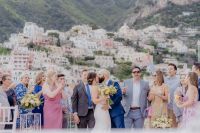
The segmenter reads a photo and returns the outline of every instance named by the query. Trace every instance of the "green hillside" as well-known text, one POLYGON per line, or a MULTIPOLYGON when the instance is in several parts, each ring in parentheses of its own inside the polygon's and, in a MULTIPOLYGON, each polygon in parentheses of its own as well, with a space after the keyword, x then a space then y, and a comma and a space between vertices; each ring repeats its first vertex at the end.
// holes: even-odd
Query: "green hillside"
POLYGON ((57 29, 63 31, 68 30, 72 26, 76 24, 82 24, 84 23, 97 25, 103 28, 110 29, 116 28, 118 25, 122 24, 129 9, 132 9, 136 0, 105 0, 0 0, 0 32, 1 36, 0 37, 0 41, 7 39, 10 34, 14 32, 18 32, 23 29, 24 22, 29 21, 34 22, 42 26, 46 29, 57 29))
POLYGON ((172 4, 170 2, 166 8, 155 13, 154 14, 147 17, 146 18, 138 19, 132 26, 138 29, 139 28, 144 28, 149 26, 153 24, 159 24, 168 27, 172 27, 172 28, 182 25, 180 26, 193 27, 199 27, 200 25, 200 3, 193 3, 195 4, 181 6, 172 4), (183 15, 185 11, 185 13, 190 13, 190 15, 183 15))
MULTIPOLYGON (((78 24, 89 24, 96 25, 99 27, 104 28, 108 30, 115 30, 119 28, 123 24, 125 20, 128 20, 135 11, 142 5, 152 5, 152 0, 0 0, 0 43, 7 39, 11 33, 16 33, 21 32, 25 22, 34 22, 46 29, 57 29, 63 31, 65 31, 71 28, 71 26, 78 24)), ((171 4, 166 8, 157 12, 149 17, 138 20, 134 23, 133 27, 139 28, 143 28, 156 23, 169 27, 175 27, 180 24, 190 26, 199 26, 200 14, 200 3, 196 3, 189 6, 179 6, 171 4), (194 13, 189 16, 180 16, 183 11, 189 11, 194 13)))

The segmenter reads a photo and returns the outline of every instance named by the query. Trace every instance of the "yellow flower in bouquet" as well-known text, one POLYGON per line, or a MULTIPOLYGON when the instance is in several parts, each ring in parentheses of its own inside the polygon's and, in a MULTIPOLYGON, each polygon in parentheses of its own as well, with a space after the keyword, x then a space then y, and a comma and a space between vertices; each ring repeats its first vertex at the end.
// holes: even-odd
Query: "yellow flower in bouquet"
POLYGON ((172 119, 170 119, 164 116, 160 116, 162 117, 159 117, 152 121, 152 127, 155 128, 170 128, 172 125, 172 119))
POLYGON ((115 94, 116 94, 117 90, 114 86, 105 86, 104 88, 100 89, 101 95, 107 96, 111 96, 115 94))
POLYGON ((174 97, 175 102, 178 102, 180 100, 181 96, 176 94, 174 97))
MULTIPOLYGON (((113 86, 104 86, 100 87, 100 91, 99 89, 101 96, 103 96, 108 97, 113 95, 117 93, 117 89, 113 86)), ((110 106, 111 104, 112 106, 113 102, 109 97, 109 102, 108 100, 110 106)))
POLYGON ((27 109, 38 107, 41 103, 41 102, 38 96, 33 94, 26 94, 22 100, 21 101, 21 106, 27 109))

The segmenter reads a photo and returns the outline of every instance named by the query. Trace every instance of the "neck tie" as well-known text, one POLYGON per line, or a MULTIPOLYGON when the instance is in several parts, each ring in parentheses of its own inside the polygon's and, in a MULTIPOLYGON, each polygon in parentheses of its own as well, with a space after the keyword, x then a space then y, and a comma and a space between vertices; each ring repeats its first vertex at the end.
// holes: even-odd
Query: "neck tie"
POLYGON ((92 107, 92 102, 90 90, 88 83, 86 86, 86 90, 88 99, 88 107, 92 107))

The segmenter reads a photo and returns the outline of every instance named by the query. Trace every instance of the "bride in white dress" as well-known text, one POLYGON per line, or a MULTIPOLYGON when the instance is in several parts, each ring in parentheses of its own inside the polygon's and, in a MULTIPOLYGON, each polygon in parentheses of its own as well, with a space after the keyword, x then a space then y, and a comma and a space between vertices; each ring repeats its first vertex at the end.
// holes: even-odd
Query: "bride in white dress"
POLYGON ((94 113, 95 121, 94 131, 103 130, 110 130, 111 128, 111 121, 109 111, 108 112, 109 107, 106 101, 107 99, 107 98, 100 95, 99 90, 98 84, 99 82, 97 74, 93 72, 90 72, 88 75, 88 82, 90 86, 91 84, 91 90, 92 100, 95 105, 95 109, 94 113))

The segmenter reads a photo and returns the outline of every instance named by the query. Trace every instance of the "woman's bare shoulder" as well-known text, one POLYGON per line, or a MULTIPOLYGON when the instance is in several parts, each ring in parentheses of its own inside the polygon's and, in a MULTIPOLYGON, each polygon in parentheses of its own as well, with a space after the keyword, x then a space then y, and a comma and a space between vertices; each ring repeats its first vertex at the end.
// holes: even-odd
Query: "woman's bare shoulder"
POLYGON ((198 91, 196 87, 195 86, 191 86, 190 89, 189 87, 187 93, 192 96, 195 96, 195 94, 198 94, 198 91))
POLYGON ((168 90, 169 88, 167 84, 163 83, 162 86, 163 88, 168 90))
POLYGON ((48 88, 49 90, 49 85, 46 83, 44 83, 42 87, 43 92, 45 93, 48 88))
POLYGON ((99 86, 95 85, 96 86, 92 86, 92 89, 96 89, 95 90, 99 89, 99 86))

